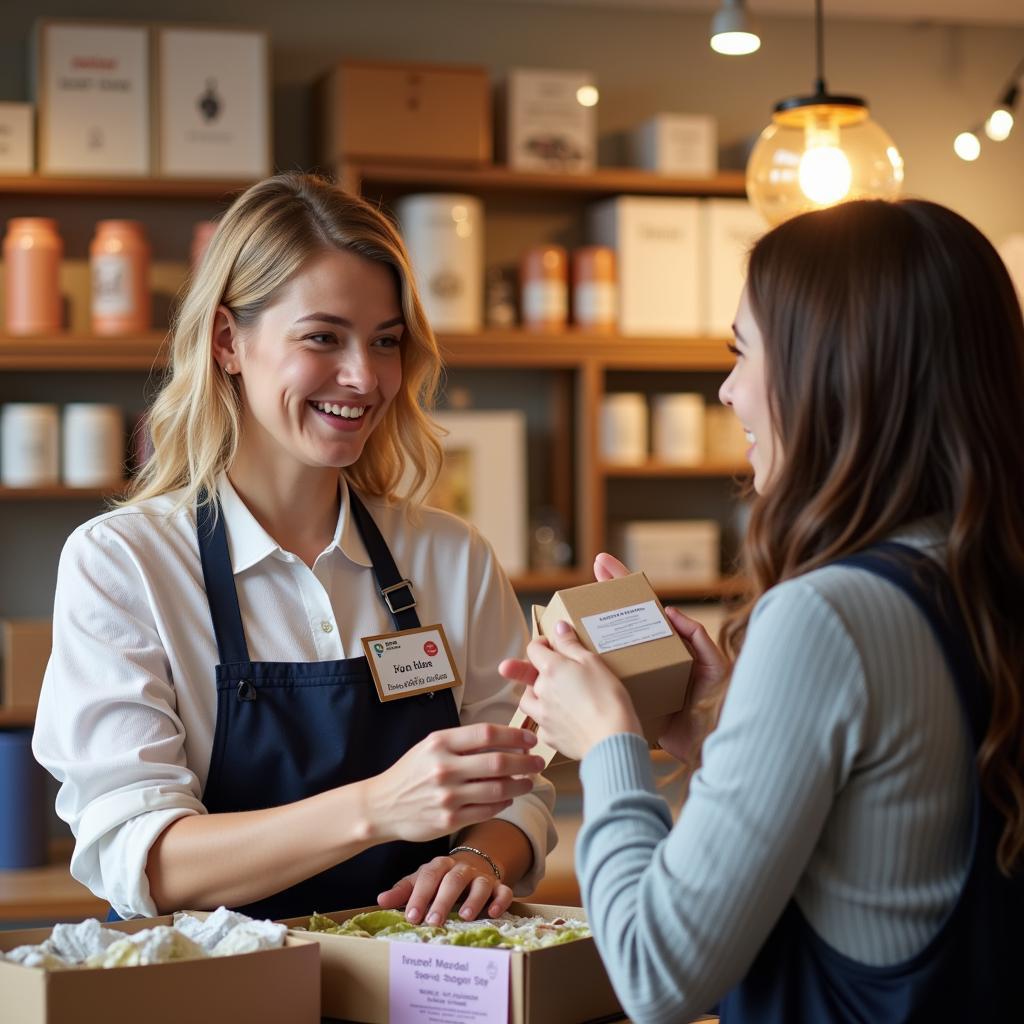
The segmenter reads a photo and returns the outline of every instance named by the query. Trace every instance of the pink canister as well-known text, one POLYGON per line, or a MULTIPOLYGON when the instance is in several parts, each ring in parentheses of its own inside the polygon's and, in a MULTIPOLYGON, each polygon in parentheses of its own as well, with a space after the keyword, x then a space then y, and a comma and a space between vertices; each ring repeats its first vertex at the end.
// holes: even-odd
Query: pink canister
POLYGON ((5 330, 8 334, 21 336, 59 332, 62 326, 62 301, 59 284, 60 265, 63 253, 63 243, 54 220, 49 218, 11 218, 4 241, 5 330))
POLYGON ((95 334, 104 336, 134 334, 149 331, 151 324, 151 299, 149 281, 150 248, 142 223, 130 220, 107 220, 99 222, 89 250, 92 281, 92 327, 95 334))

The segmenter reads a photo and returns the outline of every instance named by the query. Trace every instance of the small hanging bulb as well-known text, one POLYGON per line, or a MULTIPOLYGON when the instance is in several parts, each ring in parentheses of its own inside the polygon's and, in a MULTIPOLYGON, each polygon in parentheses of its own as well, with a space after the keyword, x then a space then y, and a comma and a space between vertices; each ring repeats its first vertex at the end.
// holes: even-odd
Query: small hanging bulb
POLYGON ((744 0, 722 0, 720 7, 713 17, 711 24, 709 44, 716 53, 732 56, 747 55, 760 49, 761 40, 751 25, 746 13, 744 0))
POLYGON ((956 155, 965 161, 971 162, 975 160, 979 157, 981 150, 981 144, 976 133, 972 131, 965 131, 957 135, 954 141, 953 146, 956 155))
POLYGON ((852 182, 852 170, 849 159, 840 146, 839 129, 834 119, 817 117, 807 125, 805 132, 805 149, 800 159, 798 170, 798 179, 801 191, 811 201, 822 206, 829 206, 842 200, 848 195, 852 182))
POLYGON ((1014 118, 1012 112, 1004 107, 997 107, 986 120, 984 130, 989 139, 998 142, 1005 141, 1012 131, 1014 124, 1014 118))

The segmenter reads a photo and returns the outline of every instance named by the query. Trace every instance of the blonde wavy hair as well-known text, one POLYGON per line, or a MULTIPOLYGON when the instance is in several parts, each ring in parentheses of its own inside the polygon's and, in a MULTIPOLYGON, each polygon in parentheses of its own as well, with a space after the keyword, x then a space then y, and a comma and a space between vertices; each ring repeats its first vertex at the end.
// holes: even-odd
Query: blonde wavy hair
POLYGON ((253 325, 287 282, 316 255, 332 249, 349 251, 392 268, 406 326, 401 346, 402 385, 376 430, 370 435, 358 461, 340 471, 360 493, 394 499, 408 469, 410 494, 421 493, 436 477, 442 455, 437 433, 427 414, 434 404, 442 366, 436 340, 424 314, 405 247, 394 225, 378 210, 360 198, 346 193, 324 178, 297 173, 283 173, 261 181, 239 196, 220 221, 201 263, 193 275, 170 330, 169 373, 147 416, 154 449, 120 504, 132 504, 182 488, 175 509, 215 495, 217 476, 230 466, 238 446, 241 422, 241 400, 236 380, 219 366, 213 355, 214 320, 219 306, 226 306, 242 330, 253 325))

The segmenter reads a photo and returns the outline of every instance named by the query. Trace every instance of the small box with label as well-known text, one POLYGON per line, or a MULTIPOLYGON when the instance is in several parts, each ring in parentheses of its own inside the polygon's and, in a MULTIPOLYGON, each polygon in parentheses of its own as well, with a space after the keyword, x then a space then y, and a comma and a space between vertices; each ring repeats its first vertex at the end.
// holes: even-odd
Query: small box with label
POLYGON ((587 71, 523 69, 514 69, 509 72, 498 99, 498 158, 514 170, 586 173, 596 167, 596 106, 598 95, 593 75, 587 71))
POLYGON ((749 252, 755 242, 767 229, 767 223, 747 199, 720 198, 702 201, 701 246, 704 258, 700 261, 703 281, 702 333, 715 337, 731 337, 737 307, 746 279, 746 265, 749 252))
MULTIPOLYGON (((684 707, 688 691, 692 660, 682 641, 668 622, 661 604, 643 572, 636 572, 616 579, 588 584, 556 592, 547 607, 533 606, 533 639, 554 637, 556 622, 563 620, 572 624, 584 648, 599 655, 626 687, 649 743, 656 744, 663 730, 665 717, 684 707)), ((546 744, 539 744, 531 751, 552 764, 567 760, 546 744)), ((534 723, 518 710, 510 725, 532 729, 534 723)))
POLYGON ((716 582, 720 577, 721 526, 716 520, 663 520, 626 522, 619 529, 618 555, 629 565, 644 567, 657 584, 702 584, 716 582))
POLYGON ((698 200, 672 197, 620 196, 594 204, 588 212, 591 241, 616 250, 619 308, 619 330, 623 335, 674 336, 700 333, 700 274, 699 265, 700 209, 698 200))
POLYGON ((717 121, 712 115, 698 115, 663 113, 652 117, 635 128, 630 137, 632 163, 636 166, 666 175, 701 177, 713 177, 718 171, 717 137, 717 121))
POLYGON ((33 106, 26 103, 0 102, 0 175, 30 175, 34 168, 34 149, 33 106))

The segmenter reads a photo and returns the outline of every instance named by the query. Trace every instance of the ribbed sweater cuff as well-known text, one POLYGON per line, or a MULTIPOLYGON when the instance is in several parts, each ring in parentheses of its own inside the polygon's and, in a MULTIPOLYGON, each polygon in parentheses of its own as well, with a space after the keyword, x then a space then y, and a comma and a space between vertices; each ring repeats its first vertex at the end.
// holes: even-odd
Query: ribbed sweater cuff
POLYGON ((599 813, 615 797, 627 792, 645 791, 652 793, 656 792, 652 765, 647 742, 644 738, 632 733, 619 733, 606 738, 592 748, 581 762, 580 775, 584 792, 584 815, 599 813))

